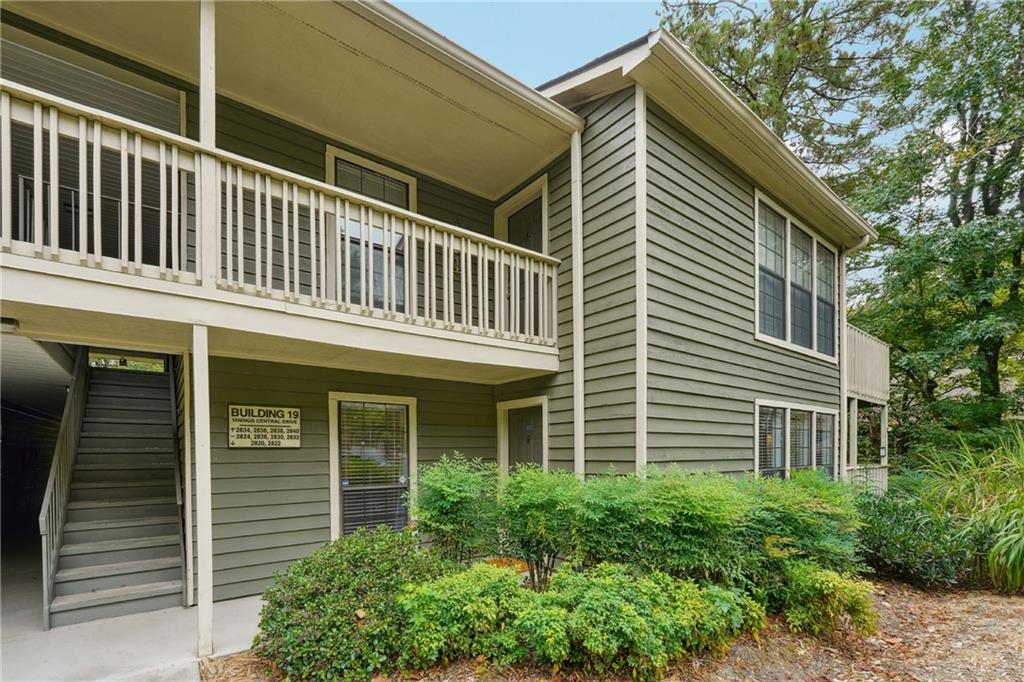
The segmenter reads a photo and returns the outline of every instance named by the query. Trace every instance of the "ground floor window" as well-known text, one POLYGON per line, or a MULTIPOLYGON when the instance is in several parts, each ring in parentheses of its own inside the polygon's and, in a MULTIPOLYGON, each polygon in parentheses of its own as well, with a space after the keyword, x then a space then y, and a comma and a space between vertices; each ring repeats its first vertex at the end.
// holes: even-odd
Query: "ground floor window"
POLYGON ((757 401, 756 406, 756 425, 757 431, 755 461, 755 471, 762 476, 787 477, 792 470, 816 468, 831 477, 834 473, 837 412, 833 409, 768 401, 757 401))
POLYGON ((337 528, 340 533, 348 534, 360 528, 384 525, 397 529, 408 523, 407 496, 411 486, 415 464, 415 399, 411 398, 349 394, 332 394, 332 438, 336 457, 331 467, 338 473, 334 483, 337 489, 337 497, 332 496, 332 513, 338 517, 337 528))

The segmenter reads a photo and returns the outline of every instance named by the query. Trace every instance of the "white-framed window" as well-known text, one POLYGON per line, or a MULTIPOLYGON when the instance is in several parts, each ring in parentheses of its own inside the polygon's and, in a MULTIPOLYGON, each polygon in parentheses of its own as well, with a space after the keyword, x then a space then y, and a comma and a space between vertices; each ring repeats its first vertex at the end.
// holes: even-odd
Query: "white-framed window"
POLYGON ((415 212, 417 208, 417 181, 415 177, 343 149, 329 145, 326 149, 326 182, 350 191, 359 194, 415 212))
POLYGON ((498 239, 540 253, 546 254, 548 250, 548 176, 543 174, 497 207, 494 214, 494 236, 498 239))
POLYGON ((788 478, 791 472, 798 469, 817 469, 831 477, 837 476, 837 453, 838 411, 834 408, 769 400, 756 400, 755 405, 755 445, 754 468, 755 473, 763 476, 788 478))
POLYGON ((407 498, 415 494, 417 463, 417 401, 416 397, 356 393, 330 392, 328 396, 329 408, 331 538, 335 538, 361 527, 388 525, 396 529, 405 526, 408 521, 407 498))
POLYGON ((759 192, 755 192, 755 232, 756 236, 755 279, 755 335, 757 339, 836 362, 837 296, 838 253, 836 249, 797 221, 787 212, 759 192))
POLYGON ((539 395, 519 399, 497 402, 497 412, 498 466, 500 472, 506 472, 512 467, 523 464, 536 464, 546 471, 549 465, 548 424, 548 396, 539 395))

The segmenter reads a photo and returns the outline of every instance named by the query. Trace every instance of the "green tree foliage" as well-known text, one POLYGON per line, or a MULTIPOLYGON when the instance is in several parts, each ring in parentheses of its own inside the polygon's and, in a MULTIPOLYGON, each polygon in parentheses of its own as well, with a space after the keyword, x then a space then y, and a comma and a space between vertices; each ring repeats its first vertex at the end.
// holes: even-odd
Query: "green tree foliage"
POLYGON ((857 305, 850 320, 891 343, 899 438, 896 445, 905 450, 927 438, 929 429, 942 428, 963 432, 999 426, 1006 412, 1020 410, 1020 383, 1008 380, 1021 361, 1024 312, 1021 294, 1024 235, 1024 2, 988 3, 966 0, 938 6, 925 15, 899 77, 882 93, 886 115, 895 128, 895 143, 878 148, 853 199, 861 210, 876 220, 887 244, 867 265, 879 269, 879 276, 866 278, 855 290, 857 305))
POLYGON ((685 43, 738 96, 809 164, 838 182, 867 151, 879 128, 864 124, 873 117, 877 93, 890 78, 910 25, 908 18, 916 12, 919 3, 894 0, 840 0, 822 3, 815 0, 662 0, 662 25, 685 43))

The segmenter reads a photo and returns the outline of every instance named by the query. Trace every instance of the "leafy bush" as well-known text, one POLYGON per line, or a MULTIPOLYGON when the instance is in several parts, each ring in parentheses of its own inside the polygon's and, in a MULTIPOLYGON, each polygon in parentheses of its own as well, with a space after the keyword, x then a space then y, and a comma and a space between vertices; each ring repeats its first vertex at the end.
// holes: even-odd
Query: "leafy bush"
POLYGON ((531 586, 536 590, 545 590, 558 556, 565 556, 571 550, 579 518, 582 482, 570 472, 545 472, 534 466, 520 467, 507 481, 499 500, 502 527, 510 547, 511 554, 527 563, 531 586))
POLYGON ((873 634, 877 629, 878 617, 871 600, 873 588, 870 582, 822 568, 809 560, 787 561, 785 567, 786 581, 782 593, 783 613, 792 630, 817 635, 834 632, 847 625, 861 635, 873 634))
POLYGON ((864 524, 860 531, 862 551, 867 562, 881 574, 926 586, 950 586, 962 581, 969 575, 972 569, 974 550, 954 518, 942 510, 937 510, 917 496, 909 496, 898 491, 891 490, 885 497, 867 493, 860 496, 858 503, 862 513, 864 524))
POLYGON ((730 583, 735 582, 742 570, 743 536, 736 532, 749 508, 749 500, 738 489, 734 480, 715 474, 686 474, 673 469, 642 481, 632 476, 605 476, 588 481, 584 489, 577 549, 579 558, 586 566, 605 561, 628 563, 649 569, 661 570, 676 576, 730 583))
POLYGON ((443 557, 463 563, 494 552, 498 536, 497 471, 495 464, 475 459, 467 459, 457 452, 451 456, 443 455, 439 461, 425 468, 420 476, 415 501, 416 528, 428 535, 434 547, 443 557))
POLYGON ((518 586, 515 573, 479 563, 464 572, 409 589, 399 600, 409 619, 407 664, 420 667, 467 656, 482 656, 492 663, 503 665, 530 660, 557 668, 571 666, 602 674, 627 672, 634 677, 654 679, 674 660, 687 653, 723 650, 735 636, 746 630, 757 631, 764 627, 764 612, 760 605, 736 591, 715 587, 702 588, 690 581, 676 580, 661 572, 640 573, 622 565, 602 564, 587 572, 578 572, 566 564, 554 572, 548 593, 536 593, 518 586))
POLYGON ((500 568, 484 563, 478 563, 464 571, 407 589, 397 600, 407 619, 406 647, 402 660, 406 666, 425 667, 462 658, 481 656, 497 664, 506 665, 517 661, 523 656, 511 626, 532 595, 519 587, 520 576, 510 568, 500 568))
POLYGON ((422 550, 411 533, 393 531, 383 527, 373 530, 362 530, 326 545, 293 564, 284 574, 278 574, 263 594, 264 604, 260 616, 260 631, 254 641, 254 652, 275 664, 290 678, 317 680, 365 680, 375 672, 393 665, 401 650, 402 620, 397 605, 398 594, 405 584, 420 580, 430 580, 443 574, 448 565, 422 550))
POLYGON ((811 559, 822 567, 845 573, 859 570, 861 565, 857 552, 857 532, 860 522, 855 493, 848 484, 832 481, 815 471, 796 471, 790 480, 771 478, 750 478, 740 483, 740 488, 751 497, 751 507, 742 530, 748 549, 745 565, 745 587, 776 609, 780 590, 784 588, 785 573, 781 566, 786 560, 811 559))

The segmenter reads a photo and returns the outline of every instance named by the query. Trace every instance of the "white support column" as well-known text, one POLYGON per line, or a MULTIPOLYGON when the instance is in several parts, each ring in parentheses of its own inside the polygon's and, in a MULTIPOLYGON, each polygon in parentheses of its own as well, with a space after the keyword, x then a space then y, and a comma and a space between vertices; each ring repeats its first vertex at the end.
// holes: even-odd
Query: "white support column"
POLYGON ((883 467, 888 465, 888 404, 883 404, 880 408, 880 463, 883 467))
POLYGON ((857 467, 858 451, 858 402, 856 398, 849 398, 848 414, 849 416, 848 437, 849 445, 848 444, 847 481, 849 478, 849 471, 857 467))
MULTIPOLYGON (((200 158, 199 200, 199 215, 197 219, 197 235, 199 239, 200 264, 196 272, 205 288, 215 288, 220 274, 220 215, 219 204, 220 190, 219 165, 213 156, 203 153, 200 158)), ((199 141, 202 146, 212 148, 216 146, 216 82, 215 7, 214 0, 200 0, 199 41, 200 45, 199 88, 199 141)))
POLYGON ((838 252, 837 261, 838 265, 837 290, 838 320, 836 334, 836 341, 838 345, 839 373, 839 424, 834 477, 840 480, 848 480, 846 452, 848 440, 848 427, 847 412, 848 398, 847 391, 848 379, 847 375, 848 361, 846 323, 846 285, 845 281, 846 273, 846 250, 838 252))
POLYGON ((194 417, 194 453, 195 459, 198 574, 198 633, 197 654, 202 657, 213 654, 213 592, 212 539, 211 452, 208 340, 207 326, 194 325, 192 348, 194 392, 192 398, 194 417))
POLYGON ((635 88, 635 124, 634 128, 635 146, 635 294, 636 300, 635 341, 635 473, 642 478, 646 476, 647 464, 647 340, 648 336, 647 321, 647 147, 646 90, 638 84, 635 88))
POLYGON ((573 354, 573 436, 574 470, 579 477, 585 476, 584 351, 583 258, 582 160, 582 144, 580 131, 573 131, 571 139, 571 234, 573 354))

